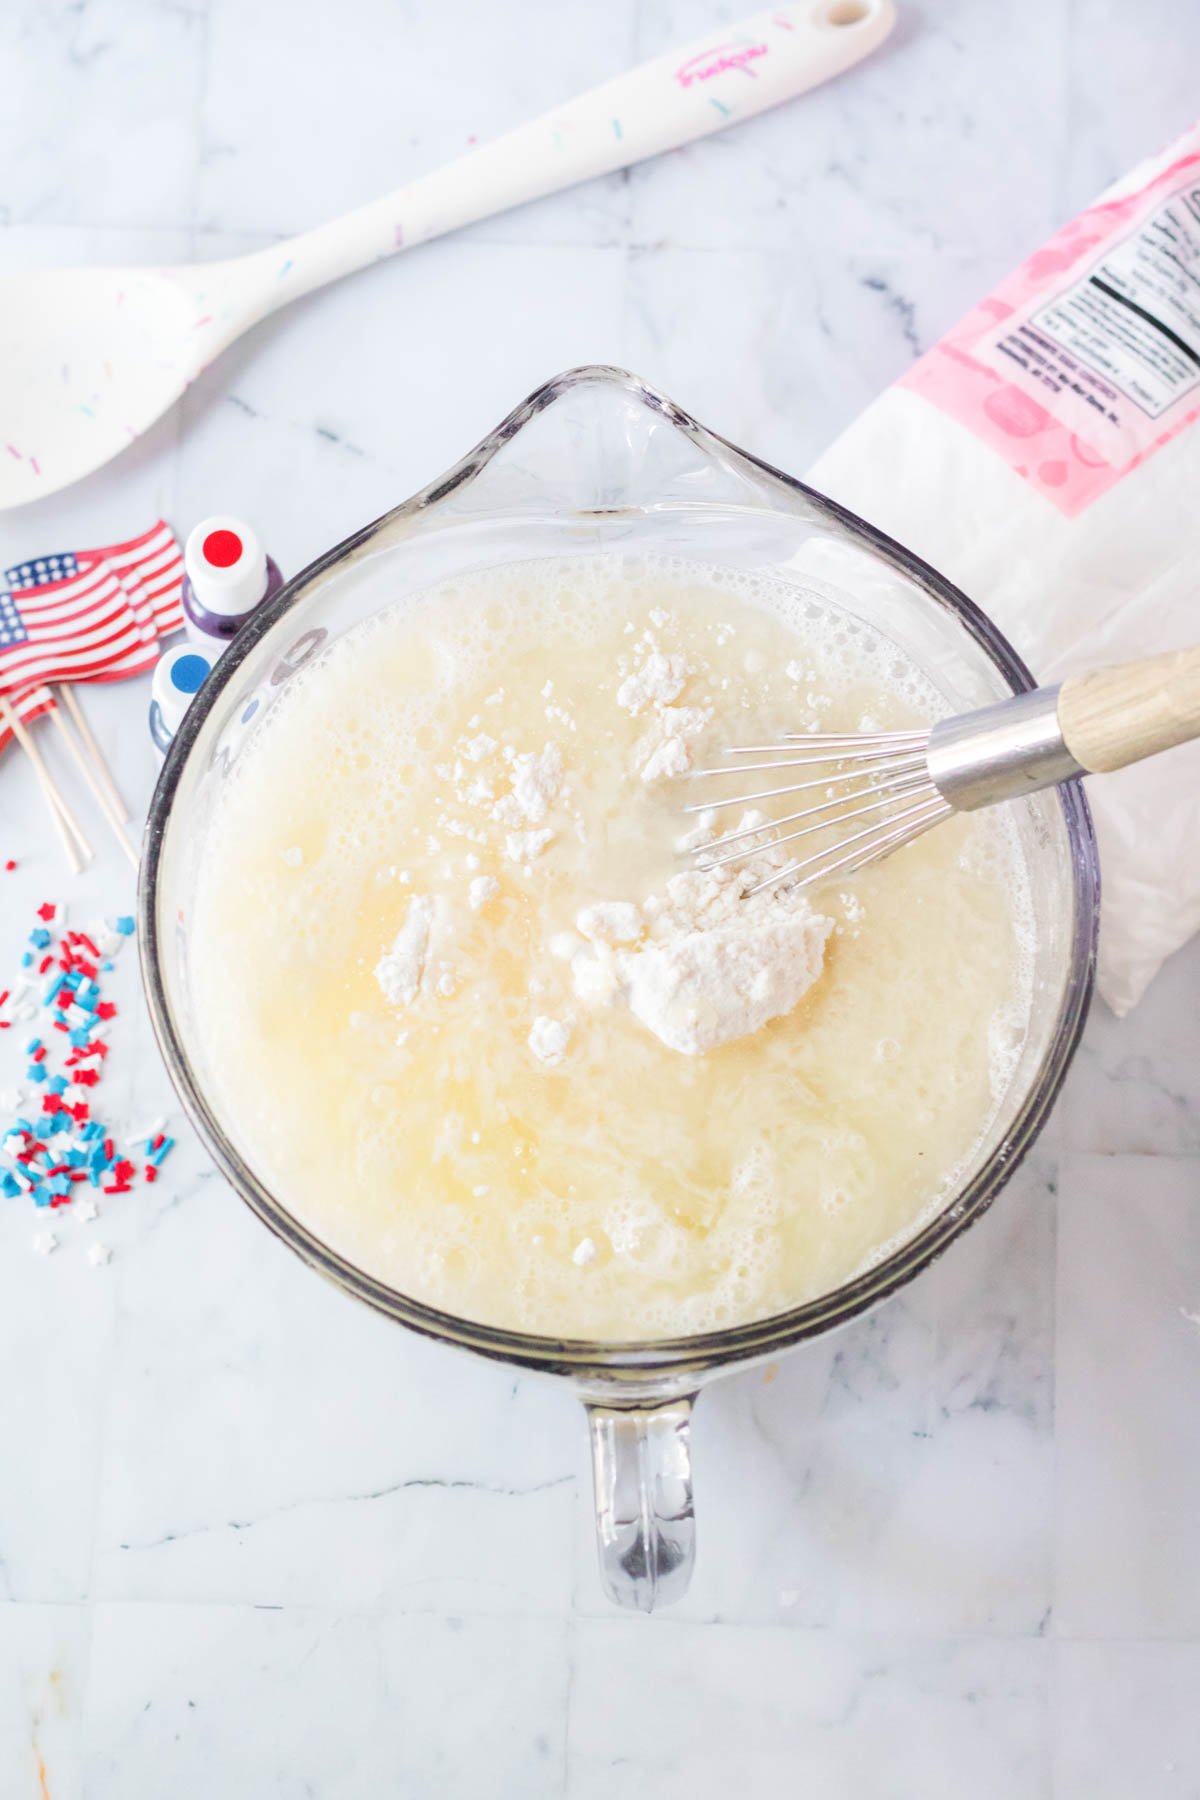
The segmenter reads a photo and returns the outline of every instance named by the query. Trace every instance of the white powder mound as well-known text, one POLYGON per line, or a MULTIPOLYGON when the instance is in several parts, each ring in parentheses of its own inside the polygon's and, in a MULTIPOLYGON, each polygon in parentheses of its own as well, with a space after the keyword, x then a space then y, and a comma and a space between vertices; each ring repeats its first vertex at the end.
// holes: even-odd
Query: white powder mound
POLYGON ((386 999, 394 1006, 410 1006, 419 992, 425 968, 435 907, 433 897, 417 896, 410 901, 406 916, 389 952, 378 963, 374 972, 376 980, 386 999))
POLYGON ((526 863, 536 859, 554 838, 556 834, 552 828, 543 828, 536 830, 508 833, 506 839, 506 854, 509 860, 515 863, 526 863))
POLYGON ((762 854, 738 870, 688 871, 670 878, 665 898, 651 898, 643 909, 651 921, 651 940, 639 949, 608 952, 602 948, 576 959, 573 970, 577 995, 592 1003, 609 1003, 622 991, 634 1015, 668 1047, 695 1056, 756 1032, 773 1019, 790 1012, 821 974, 832 920, 814 910, 804 893, 794 888, 771 889, 752 895, 747 891, 771 871, 772 863, 762 854))
POLYGON ((531 824, 541 824, 561 786, 563 769, 561 753, 557 746, 547 743, 539 753, 529 752, 519 754, 512 759, 511 768, 512 791, 495 807, 493 816, 501 823, 516 825, 523 820, 531 824))
POLYGON ((471 911, 478 911, 487 904, 499 891, 499 882, 492 876, 478 876, 469 883, 468 898, 471 911))
POLYGON ((690 767, 690 754, 684 741, 678 737, 668 737, 659 745, 642 768, 641 779, 647 783, 680 775, 690 767))
POLYGON ((562 1061, 570 1039, 570 1028, 563 1022, 540 1014, 535 1018, 527 1041, 530 1049, 541 1062, 555 1066, 562 1061))
POLYGON ((670 703, 681 693, 690 671, 685 658, 677 654, 667 655, 657 651, 648 655, 640 667, 624 680, 618 690, 616 698, 619 705, 634 715, 639 714, 648 705, 670 703))
POLYGON ((582 936, 592 941, 608 944, 617 944, 635 941, 643 931, 643 920, 640 908, 631 902, 598 902, 582 909, 576 916, 576 928, 582 936))
POLYGON ((790 1012, 823 971, 825 943, 832 923, 806 905, 802 910, 749 919, 681 934, 621 957, 630 1010, 666 1045, 684 1054, 696 1056, 760 1030, 769 1021, 790 1012))

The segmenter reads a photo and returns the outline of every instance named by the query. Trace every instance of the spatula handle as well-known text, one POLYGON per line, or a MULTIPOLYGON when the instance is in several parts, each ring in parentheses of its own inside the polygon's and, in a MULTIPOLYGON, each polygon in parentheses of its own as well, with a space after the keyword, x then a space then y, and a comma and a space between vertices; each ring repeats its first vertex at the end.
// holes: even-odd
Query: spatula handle
POLYGON ((268 310, 380 258, 525 202, 630 165, 753 116, 844 71, 883 42, 895 19, 894 0, 786 0, 780 5, 639 66, 382 199, 270 250, 272 271, 287 258, 287 277, 262 290, 262 310, 268 310))
POLYGON ((1093 773, 1113 770, 1200 736, 1200 646, 1167 653, 1069 678, 1062 683, 1058 701, 1058 720, 1067 748, 1084 769, 1093 773))

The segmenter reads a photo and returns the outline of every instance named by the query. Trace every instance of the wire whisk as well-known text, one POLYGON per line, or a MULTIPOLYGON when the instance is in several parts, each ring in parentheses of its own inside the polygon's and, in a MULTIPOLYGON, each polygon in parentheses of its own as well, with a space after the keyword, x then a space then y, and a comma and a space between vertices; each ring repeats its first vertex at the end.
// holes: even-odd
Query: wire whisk
POLYGON ((708 835, 685 851, 696 868, 710 870, 753 859, 760 873, 764 856, 771 867, 746 893, 755 893, 786 883, 809 887, 879 862, 958 811, 970 811, 1090 773, 1113 770, 1200 735, 1200 647, 1093 672, 922 728, 874 733, 788 733, 778 742, 730 748, 722 765, 689 772, 681 780, 714 784, 713 793, 681 809, 692 815, 801 799, 790 811, 752 812, 716 836, 708 835), (795 781, 737 783, 737 792, 727 792, 730 776, 798 774, 795 781))

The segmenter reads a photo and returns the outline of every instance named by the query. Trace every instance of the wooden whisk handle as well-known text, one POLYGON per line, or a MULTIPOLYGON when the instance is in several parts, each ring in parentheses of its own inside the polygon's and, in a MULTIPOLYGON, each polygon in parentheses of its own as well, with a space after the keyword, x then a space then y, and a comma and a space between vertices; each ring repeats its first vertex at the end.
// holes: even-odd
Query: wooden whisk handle
POLYGON ((1068 678, 1062 683, 1057 708, 1060 728, 1068 750, 1085 771, 1101 772, 1113 770, 1200 736, 1200 645, 1068 678))

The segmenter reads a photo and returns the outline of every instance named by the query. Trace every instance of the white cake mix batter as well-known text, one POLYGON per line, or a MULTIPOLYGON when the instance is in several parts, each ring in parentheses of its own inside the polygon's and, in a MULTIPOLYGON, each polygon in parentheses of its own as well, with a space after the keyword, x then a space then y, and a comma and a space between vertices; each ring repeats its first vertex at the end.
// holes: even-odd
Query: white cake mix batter
POLYGON ((1027 1009, 1024 864, 1003 814, 957 819, 886 864, 807 895, 786 888, 746 894, 783 853, 760 845, 744 870, 695 871, 678 852, 714 829, 678 814, 696 792, 673 779, 726 743, 767 741, 787 730, 902 726, 945 709, 893 646, 791 590, 683 566, 601 559, 496 570, 385 614, 349 635, 293 681, 241 757, 204 849, 191 933, 201 1040, 233 1134, 276 1194, 334 1248, 395 1287, 453 1312, 538 1332, 606 1338, 684 1334, 769 1314, 837 1285, 914 1225, 952 1184, 994 1110, 1027 1009))

